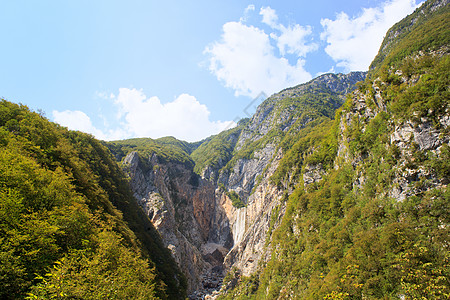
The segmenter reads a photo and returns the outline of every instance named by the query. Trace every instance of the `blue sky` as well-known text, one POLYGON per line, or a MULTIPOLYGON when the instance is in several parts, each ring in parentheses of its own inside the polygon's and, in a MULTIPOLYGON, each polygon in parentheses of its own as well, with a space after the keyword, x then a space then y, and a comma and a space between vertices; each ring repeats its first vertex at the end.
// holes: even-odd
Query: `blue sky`
POLYGON ((233 122, 252 113, 256 103, 251 101, 262 92, 268 95, 309 80, 322 73, 366 70, 375 55, 388 28, 411 12, 420 4, 420 0, 359 0, 337 1, 333 0, 299 1, 139 1, 133 0, 121 1, 105 0, 31 1, 0 1, 0 96, 10 101, 24 104, 34 110, 43 110, 48 118, 72 129, 88 132, 101 139, 110 140, 137 137, 158 137, 171 135, 189 141, 196 141, 232 126, 233 122))

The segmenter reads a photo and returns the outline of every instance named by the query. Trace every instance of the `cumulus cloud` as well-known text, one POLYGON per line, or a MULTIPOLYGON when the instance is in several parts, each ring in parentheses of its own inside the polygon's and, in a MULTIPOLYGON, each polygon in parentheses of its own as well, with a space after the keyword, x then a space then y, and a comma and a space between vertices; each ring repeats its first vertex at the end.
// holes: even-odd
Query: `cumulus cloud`
POLYGON ((204 53, 209 56, 209 69, 225 86, 233 89, 236 96, 242 95, 254 97, 263 92, 269 95, 282 89, 291 86, 310 80, 311 76, 304 68, 304 56, 309 52, 315 50, 317 46, 306 41, 306 37, 311 34, 311 29, 297 24, 286 27, 278 22, 276 11, 269 7, 263 7, 260 11, 262 22, 270 26, 274 32, 268 33, 257 27, 244 24, 242 19, 238 22, 228 22, 223 25, 223 32, 220 40, 213 43, 206 47, 204 53), (290 63, 285 54, 293 54, 294 64, 290 63), (276 55, 276 48, 272 45, 272 41, 276 42, 280 55, 276 55))
POLYGON ((260 10, 260 15, 262 15, 262 22, 272 27, 277 27, 278 23, 277 24, 278 18, 278 17, 275 10, 270 7, 262 7, 260 10))
POLYGON ((324 30, 320 37, 328 43, 325 49, 326 53, 336 61, 338 66, 343 67, 348 71, 363 70, 367 70, 378 51, 385 34, 390 27, 410 13, 417 7, 414 0, 392 0, 383 3, 380 7, 363 9, 362 13, 359 16, 350 18, 346 13, 342 12, 338 14, 335 20, 326 19, 322 19, 321 22, 324 30))
POLYGON ((54 122, 55 122, 72 130, 80 131, 94 135, 97 139, 108 140, 121 139, 126 137, 126 133, 120 129, 115 130, 111 130, 104 132, 93 125, 91 120, 89 116, 83 112, 76 110, 77 111, 66 110, 61 112, 54 110, 52 113, 54 122))
POLYGON ((83 112, 79 111, 53 111, 53 117, 54 121, 73 130, 77 130, 93 134, 97 138, 104 140, 115 140, 136 137, 146 137, 157 138, 165 136, 174 136, 177 138, 188 141, 197 141, 231 127, 237 125, 231 121, 222 122, 220 121, 209 121, 210 112, 206 106, 198 102, 195 97, 187 94, 182 94, 173 101, 166 103, 162 103, 158 97, 147 97, 142 90, 124 88, 120 88, 117 96, 113 95, 109 97, 115 106, 116 110, 116 122, 106 122, 109 123, 115 123, 120 122, 120 128, 110 129, 103 131, 95 127, 92 123, 90 117, 83 112))
POLYGON ((248 5, 246 9, 244 11, 244 16, 240 18, 241 23, 242 22, 246 22, 248 18, 250 13, 255 10, 255 5, 251 4, 249 5, 248 5))
POLYGON ((173 101, 166 103, 162 103, 158 97, 148 97, 140 90, 135 89, 121 88, 118 95, 115 99, 115 103, 118 105, 120 114, 124 118, 127 131, 133 136, 154 138, 171 135, 183 140, 192 141, 197 141, 221 131, 230 126, 230 122, 212 121, 209 120, 210 111, 193 96, 186 94, 182 94, 173 101))
POLYGON ((291 24, 287 27, 280 23, 278 23, 278 17, 275 10, 269 7, 262 7, 260 10, 260 15, 262 15, 262 22, 268 25, 277 32, 271 32, 270 37, 276 41, 277 41, 277 46, 282 56, 286 54, 295 54, 300 57, 304 57, 308 53, 317 49, 318 45, 314 43, 310 43, 306 40, 312 33, 312 28, 309 26, 301 26, 298 24, 291 24))
POLYGON ((297 56, 304 57, 308 53, 317 49, 318 48, 317 44, 313 43, 307 43, 306 38, 312 34, 311 26, 306 26, 304 27, 296 24, 287 28, 281 25, 280 27, 281 34, 277 36, 274 34, 270 35, 277 41, 277 46, 281 54, 284 55, 287 53, 292 54, 296 54, 297 56))

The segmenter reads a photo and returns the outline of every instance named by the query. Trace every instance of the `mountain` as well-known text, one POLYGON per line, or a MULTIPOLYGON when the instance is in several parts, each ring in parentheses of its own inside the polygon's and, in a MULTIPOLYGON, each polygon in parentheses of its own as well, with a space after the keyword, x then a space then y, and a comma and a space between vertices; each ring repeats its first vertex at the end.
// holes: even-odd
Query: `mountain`
POLYGON ((426 2, 412 14, 390 29, 368 73, 325 74, 305 84, 284 90, 270 97, 261 104, 252 118, 243 120, 236 127, 191 146, 177 146, 184 159, 177 161, 171 149, 160 153, 133 146, 134 141, 112 142, 110 148, 122 149, 122 165, 129 175, 134 195, 162 236, 163 240, 188 278, 189 298, 196 299, 207 295, 224 299, 324 299, 401 298, 446 298, 449 293, 448 235, 449 197, 447 189, 449 174, 448 51, 449 25, 448 0, 426 2))
POLYGON ((448 299, 450 295, 449 233, 450 199, 448 184, 450 180, 449 47, 449 0, 429 0, 408 17, 396 24, 388 31, 378 54, 367 72, 322 75, 308 82, 282 91, 267 98, 251 118, 241 120, 236 127, 195 143, 189 143, 170 137, 158 139, 140 138, 102 143, 87 134, 67 130, 25 107, 2 100, 0 106, 0 299, 34 299, 63 298, 98 299, 208 299, 448 299))
MULTIPOLYGON (((310 82, 283 91, 268 98, 257 110, 256 114, 250 119, 241 120, 236 127, 209 138, 198 145, 187 145, 180 141, 168 143, 150 139, 135 139, 111 142, 106 144, 128 174, 134 195, 162 236, 166 247, 172 250, 173 255, 188 279, 188 289, 192 294, 196 291, 199 295, 219 286, 225 268, 236 260, 231 254, 242 239, 247 225, 270 211, 278 192, 268 193, 268 207, 261 206, 257 186, 266 186, 270 174, 275 170, 282 153, 292 145, 295 139, 317 127, 328 131, 336 109, 340 107, 344 101, 346 93, 354 89, 356 82, 365 79, 365 72, 355 72, 347 75, 339 74, 329 74, 323 75, 310 82), (247 215, 251 210, 252 216, 247 215)), ((258 239, 255 235, 255 240, 245 246, 249 252, 251 247, 263 247, 264 239, 258 239)), ((256 254, 252 257, 255 267, 260 257, 256 254)), ((256 222, 254 226, 262 230, 266 225, 256 222)))
MULTIPOLYGON (((277 169, 271 177, 272 183, 288 194, 272 210, 266 219, 269 234, 265 236, 265 245, 255 252, 265 251, 269 254, 258 261, 258 267, 248 271, 249 261, 241 248, 233 248, 228 257, 234 267, 225 280, 221 299, 368 299, 390 298, 411 299, 447 299, 450 292, 450 271, 448 247, 450 202, 448 189, 449 175, 449 67, 448 45, 450 16, 448 1, 427 1, 424 5, 389 31, 365 81, 359 84, 336 115, 328 133, 318 129, 299 138, 291 148, 283 154, 277 169)), ((260 232, 252 225, 242 239, 251 241, 260 232)))
POLYGON ((0 109, 0 299, 46 299, 53 298, 102 299, 147 299, 151 298, 178 299, 185 297, 186 281, 154 227, 136 203, 123 173, 106 147, 89 135, 68 130, 50 122, 39 114, 30 111, 27 107, 1 100, 0 109))

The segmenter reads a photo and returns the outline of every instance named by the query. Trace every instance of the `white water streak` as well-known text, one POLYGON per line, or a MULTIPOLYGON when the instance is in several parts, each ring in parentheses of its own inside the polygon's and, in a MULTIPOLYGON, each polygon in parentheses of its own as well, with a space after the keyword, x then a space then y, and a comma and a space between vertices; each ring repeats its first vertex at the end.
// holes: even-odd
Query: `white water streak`
POLYGON ((246 216, 247 208, 245 207, 237 210, 236 215, 236 220, 234 224, 233 225, 233 235, 234 245, 238 245, 242 240, 244 236, 246 228, 246 216))

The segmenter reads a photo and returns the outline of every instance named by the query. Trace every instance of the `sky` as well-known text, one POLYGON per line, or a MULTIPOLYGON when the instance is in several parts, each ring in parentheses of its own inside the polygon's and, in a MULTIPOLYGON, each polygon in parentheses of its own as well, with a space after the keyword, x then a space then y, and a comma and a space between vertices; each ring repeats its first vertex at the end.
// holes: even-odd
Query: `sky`
POLYGON ((210 0, 206 1, 100 0, 39 0, 0 0, 0 97, 9 101, 23 104, 35 111, 42 111, 48 119, 71 129, 90 133, 101 140, 115 140, 138 137, 158 138, 169 135, 187 141, 197 141, 234 126, 239 119, 252 116, 257 106, 264 98, 282 90, 308 81, 323 73, 347 73, 351 71, 366 71, 378 51, 386 31, 420 5, 422 0, 311 0, 284 1, 210 0))

